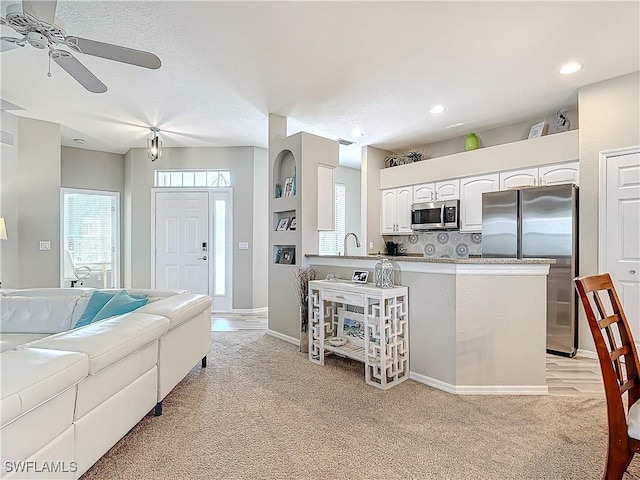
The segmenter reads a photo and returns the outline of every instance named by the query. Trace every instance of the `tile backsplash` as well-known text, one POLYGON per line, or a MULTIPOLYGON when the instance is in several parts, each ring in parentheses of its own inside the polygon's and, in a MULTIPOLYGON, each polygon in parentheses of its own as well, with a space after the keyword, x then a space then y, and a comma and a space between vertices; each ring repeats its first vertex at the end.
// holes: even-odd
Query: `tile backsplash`
POLYGON ((440 232, 424 232, 418 233, 408 236, 394 236, 392 241, 399 243, 399 252, 415 254, 422 254, 426 257, 443 258, 467 258, 471 255, 481 255, 482 251, 482 233, 461 233, 458 231, 442 231, 440 232))

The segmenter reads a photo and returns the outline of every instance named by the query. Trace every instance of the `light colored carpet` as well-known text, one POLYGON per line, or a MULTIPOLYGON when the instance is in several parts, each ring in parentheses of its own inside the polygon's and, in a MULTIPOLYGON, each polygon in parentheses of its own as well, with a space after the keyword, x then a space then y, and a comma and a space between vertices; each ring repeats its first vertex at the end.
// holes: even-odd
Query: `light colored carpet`
MULTIPOLYGON (((364 384, 362 363, 343 359, 329 359, 324 368, 311 363, 295 347, 261 332, 214 333, 208 368, 201 370, 198 365, 165 399, 163 417, 147 416, 83 476, 83 480, 138 479, 452 479, 599 479, 602 475, 606 445, 606 415, 604 401, 599 397, 513 396, 456 396, 410 381, 384 392, 364 384)), ((640 458, 633 461, 625 478, 640 479, 640 458)))

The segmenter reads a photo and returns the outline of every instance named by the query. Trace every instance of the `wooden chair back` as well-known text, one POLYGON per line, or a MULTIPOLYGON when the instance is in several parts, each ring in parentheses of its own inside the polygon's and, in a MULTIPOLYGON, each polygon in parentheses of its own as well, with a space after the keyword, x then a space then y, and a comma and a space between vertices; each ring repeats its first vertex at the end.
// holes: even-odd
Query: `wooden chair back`
POLYGON ((640 385, 638 357, 634 340, 621 303, 609 274, 580 277, 574 280, 594 341, 601 369, 606 396, 609 433, 609 450, 605 478, 621 478, 624 470, 639 447, 638 441, 628 437, 627 414, 628 410, 640 397, 640 385), (626 410, 623 399, 625 392, 628 396, 626 410), (619 471, 623 463, 625 468, 619 471))

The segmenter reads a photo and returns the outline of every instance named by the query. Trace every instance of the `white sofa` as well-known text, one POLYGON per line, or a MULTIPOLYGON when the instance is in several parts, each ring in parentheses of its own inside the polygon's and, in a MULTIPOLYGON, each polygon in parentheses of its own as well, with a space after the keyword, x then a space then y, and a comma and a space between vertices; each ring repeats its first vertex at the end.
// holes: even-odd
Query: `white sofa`
POLYGON ((86 307, 93 289, 38 289, 0 292, 0 438, 2 467, 0 473, 1 478, 78 478, 155 406, 156 416, 162 413, 162 400, 200 359, 205 367, 210 346, 211 297, 180 291, 126 290, 130 293, 148 293, 150 302, 137 310, 76 328, 72 328, 86 307))

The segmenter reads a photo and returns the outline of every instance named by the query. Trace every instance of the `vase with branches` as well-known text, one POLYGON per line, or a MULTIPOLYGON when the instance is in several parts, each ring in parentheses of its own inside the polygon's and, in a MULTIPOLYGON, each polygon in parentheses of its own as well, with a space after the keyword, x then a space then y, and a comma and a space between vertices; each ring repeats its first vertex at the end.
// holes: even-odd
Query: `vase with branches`
POLYGON ((308 352, 308 284, 310 280, 315 280, 318 273, 317 269, 310 267, 297 267, 292 270, 294 282, 300 309, 300 348, 302 352, 308 352))

